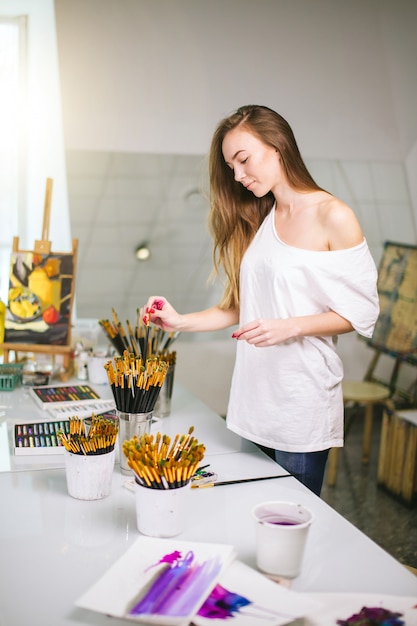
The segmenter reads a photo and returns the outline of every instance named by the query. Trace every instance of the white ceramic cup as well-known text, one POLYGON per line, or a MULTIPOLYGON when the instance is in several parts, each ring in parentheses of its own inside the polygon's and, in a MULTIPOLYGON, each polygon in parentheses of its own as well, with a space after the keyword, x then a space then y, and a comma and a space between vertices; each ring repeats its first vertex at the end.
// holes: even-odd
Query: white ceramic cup
POLYGON ((66 450, 64 451, 65 459, 66 477, 68 493, 74 498, 84 500, 95 500, 107 497, 111 492, 113 474, 115 462, 115 452, 114 449, 106 454, 94 455, 75 454, 66 450))
POLYGON ((257 505, 251 510, 256 523, 256 560, 258 568, 267 574, 289 578, 295 578, 300 572, 309 528, 313 520, 313 515, 311 511, 302 505, 293 502, 279 501, 268 501, 257 505))
POLYGON ((187 503, 190 490, 190 483, 182 487, 174 489, 160 489, 144 487, 135 482, 136 504, 137 527, 140 533, 150 536, 163 538, 175 536, 181 533, 185 530, 187 517, 187 503))
POLYGON ((104 366, 108 361, 108 357, 102 356, 89 356, 87 360, 88 378, 89 381, 94 384, 108 384, 108 375, 106 370, 104 366))

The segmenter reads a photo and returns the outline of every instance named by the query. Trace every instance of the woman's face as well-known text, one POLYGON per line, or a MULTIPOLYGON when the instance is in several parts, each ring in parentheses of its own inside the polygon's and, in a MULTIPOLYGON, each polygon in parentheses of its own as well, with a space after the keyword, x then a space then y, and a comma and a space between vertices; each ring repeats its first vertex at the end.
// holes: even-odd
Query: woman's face
POLYGON ((262 197, 275 188, 282 181, 283 174, 279 155, 274 148, 266 144, 248 131, 236 127, 225 135, 222 146, 223 155, 226 163, 233 170, 235 180, 240 183, 257 197, 262 197))

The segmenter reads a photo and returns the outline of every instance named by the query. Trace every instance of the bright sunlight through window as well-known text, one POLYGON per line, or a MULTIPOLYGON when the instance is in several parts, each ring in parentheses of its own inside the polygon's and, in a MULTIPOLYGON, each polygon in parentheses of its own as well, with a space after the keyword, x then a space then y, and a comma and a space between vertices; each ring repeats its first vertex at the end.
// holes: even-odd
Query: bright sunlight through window
POLYGON ((0 240, 0 296, 3 301, 7 300, 8 268, 13 237, 17 233, 18 221, 18 208, 19 204, 18 183, 19 159, 21 147, 20 139, 24 122, 23 112, 21 108, 24 70, 23 63, 23 49, 25 38, 25 18, 0 18, 0 138, 0 213, 1 217, 0 240))

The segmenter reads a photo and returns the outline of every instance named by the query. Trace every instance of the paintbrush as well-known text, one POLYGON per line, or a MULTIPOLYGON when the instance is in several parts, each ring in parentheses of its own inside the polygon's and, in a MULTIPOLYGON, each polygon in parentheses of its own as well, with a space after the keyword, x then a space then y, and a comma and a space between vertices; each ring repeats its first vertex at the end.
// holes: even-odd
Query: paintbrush
POLYGON ((232 485, 243 483, 254 482, 258 481, 275 479, 280 478, 287 478, 291 476, 290 474, 285 474, 287 475, 282 475, 261 477, 240 479, 225 481, 218 481, 210 483, 202 484, 195 483, 191 485, 191 488, 203 488, 219 486, 232 485))

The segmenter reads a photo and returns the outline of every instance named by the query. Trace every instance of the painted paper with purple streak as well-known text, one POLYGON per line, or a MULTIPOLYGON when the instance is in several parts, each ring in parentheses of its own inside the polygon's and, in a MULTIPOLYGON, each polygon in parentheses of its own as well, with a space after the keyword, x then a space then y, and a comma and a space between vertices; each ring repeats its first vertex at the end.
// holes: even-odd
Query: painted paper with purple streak
POLYGON ((180 552, 176 551, 164 556, 156 563, 150 567, 162 565, 162 570, 156 577, 147 592, 133 607, 129 612, 130 615, 141 615, 145 614, 179 616, 186 616, 191 612, 202 593, 213 584, 221 569, 222 563, 218 556, 200 563, 196 561, 194 553, 190 549, 183 558, 180 552))
POLYGON ((198 612, 200 616, 211 619, 226 619, 234 616, 232 614, 239 612, 242 607, 252 604, 252 602, 243 596, 227 590, 219 584, 217 584, 198 612))

